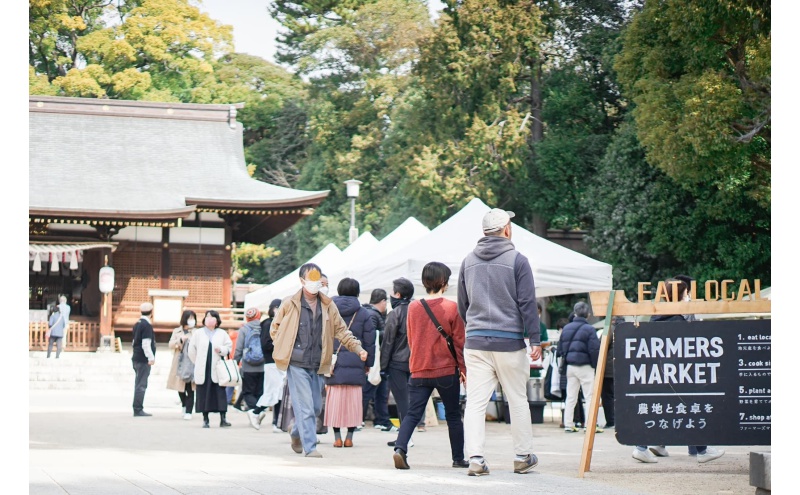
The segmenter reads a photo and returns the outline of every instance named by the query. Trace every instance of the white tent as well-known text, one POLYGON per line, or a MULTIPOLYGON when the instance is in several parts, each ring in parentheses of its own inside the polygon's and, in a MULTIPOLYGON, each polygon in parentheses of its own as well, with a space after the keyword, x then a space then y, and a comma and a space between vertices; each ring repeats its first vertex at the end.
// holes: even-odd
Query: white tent
MULTIPOLYGON (((281 299, 292 294, 300 289, 301 285, 299 281, 299 272, 300 266, 293 271, 275 282, 245 295, 244 308, 258 307, 262 312, 268 310, 269 304, 272 300, 277 298, 281 299)), ((319 252, 307 261, 307 263, 314 263, 325 269, 324 266, 333 266, 339 263, 342 258, 343 252, 338 247, 330 243, 319 252)))
MULTIPOLYGON (((460 211, 426 235, 399 251, 368 263, 363 263, 349 269, 349 275, 360 282, 362 294, 371 292, 375 287, 390 290, 394 279, 404 276, 414 283, 417 297, 425 293, 421 281, 421 270, 428 262, 437 261, 447 264, 452 271, 449 289, 445 295, 452 297, 456 296, 458 271, 463 260, 474 248, 478 240, 482 237, 481 222, 484 215, 490 208, 478 199, 474 199, 460 211)), ((605 290, 612 289, 612 266, 593 259, 546 240, 515 224, 512 231, 512 240, 517 250, 527 257, 531 265, 538 298, 565 294, 605 290)))
MULTIPOLYGON (((430 230, 413 217, 410 217, 388 234, 375 246, 370 246, 369 251, 363 254, 357 252, 358 256, 348 256, 344 263, 337 269, 328 272, 330 286, 332 295, 336 294, 336 288, 341 279, 352 276, 353 270, 360 266, 377 262, 398 252, 410 245, 430 232, 430 230)), ((344 250, 345 253, 357 243, 344 250)))

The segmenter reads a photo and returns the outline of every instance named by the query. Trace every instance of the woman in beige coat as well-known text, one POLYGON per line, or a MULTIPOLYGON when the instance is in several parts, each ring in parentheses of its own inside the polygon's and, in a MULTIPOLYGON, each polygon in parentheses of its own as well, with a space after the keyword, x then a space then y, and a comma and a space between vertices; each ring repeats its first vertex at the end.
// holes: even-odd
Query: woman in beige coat
POLYGON ((184 346, 188 346, 188 343, 196 324, 196 313, 190 310, 185 310, 180 320, 180 326, 174 329, 169 341, 169 348, 173 350, 173 358, 167 382, 167 388, 178 391, 184 413, 183 420, 190 420, 192 411, 194 406, 195 385, 193 379, 187 382, 178 376, 178 367, 179 359, 183 351, 184 346))
POLYGON ((221 356, 227 356, 233 347, 231 339, 221 327, 221 317, 217 311, 211 310, 205 312, 203 322, 203 327, 196 329, 192 334, 189 346, 189 357, 195 363, 194 376, 197 391, 196 410, 203 414, 203 428, 209 428, 209 412, 220 412, 220 427, 227 427, 232 425, 226 421, 227 403, 225 388, 219 385, 216 368, 221 356))

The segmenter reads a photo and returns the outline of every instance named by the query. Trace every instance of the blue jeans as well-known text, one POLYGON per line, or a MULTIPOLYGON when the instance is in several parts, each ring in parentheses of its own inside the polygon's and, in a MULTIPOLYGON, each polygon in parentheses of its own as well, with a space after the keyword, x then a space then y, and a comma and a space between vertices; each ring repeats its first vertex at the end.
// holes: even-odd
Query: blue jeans
POLYGON ((387 374, 382 372, 381 375, 381 382, 376 386, 367 381, 362 390, 363 398, 363 408, 364 414, 366 414, 370 400, 372 400, 375 417, 373 421, 373 425, 387 426, 391 425, 388 406, 389 387, 387 374))
POLYGON ((409 401, 408 411, 402 420, 395 447, 404 451, 408 452, 408 443, 414 431, 415 427, 419 424, 433 390, 437 390, 444 406, 451 448, 452 460, 459 461, 464 459, 464 428, 461 415, 460 400, 460 388, 459 379, 454 375, 435 378, 411 378, 408 383, 409 401))
POLYGON ((301 439, 304 452, 308 453, 316 450, 317 437, 316 432, 316 418, 322 410, 321 396, 323 384, 322 376, 317 374, 317 369, 308 369, 290 365, 287 371, 287 378, 292 406, 295 417, 294 424, 290 433, 292 437, 301 439))

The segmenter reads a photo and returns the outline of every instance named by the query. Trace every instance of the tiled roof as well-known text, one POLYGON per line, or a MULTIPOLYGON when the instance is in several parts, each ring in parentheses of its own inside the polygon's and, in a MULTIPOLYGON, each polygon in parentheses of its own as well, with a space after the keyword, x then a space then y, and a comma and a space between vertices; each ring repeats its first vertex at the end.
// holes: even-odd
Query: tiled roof
POLYGON ((317 206, 327 195, 329 191, 303 191, 271 185, 249 177, 244 160, 241 123, 235 121, 235 108, 243 105, 202 105, 34 96, 29 96, 29 211, 31 215, 71 215, 87 217, 128 218, 186 218, 195 207, 236 208, 251 210, 305 209, 317 206))

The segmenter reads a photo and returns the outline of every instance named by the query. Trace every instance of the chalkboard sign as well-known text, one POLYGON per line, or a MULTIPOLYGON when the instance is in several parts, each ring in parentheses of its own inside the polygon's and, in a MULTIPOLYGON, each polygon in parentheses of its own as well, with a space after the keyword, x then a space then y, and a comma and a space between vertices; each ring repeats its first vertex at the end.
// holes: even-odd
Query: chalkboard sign
POLYGON ((771 445, 771 320, 744 320, 740 321, 672 321, 641 323, 638 328, 631 323, 619 324, 614 331, 614 383, 616 438, 624 445, 771 445))

